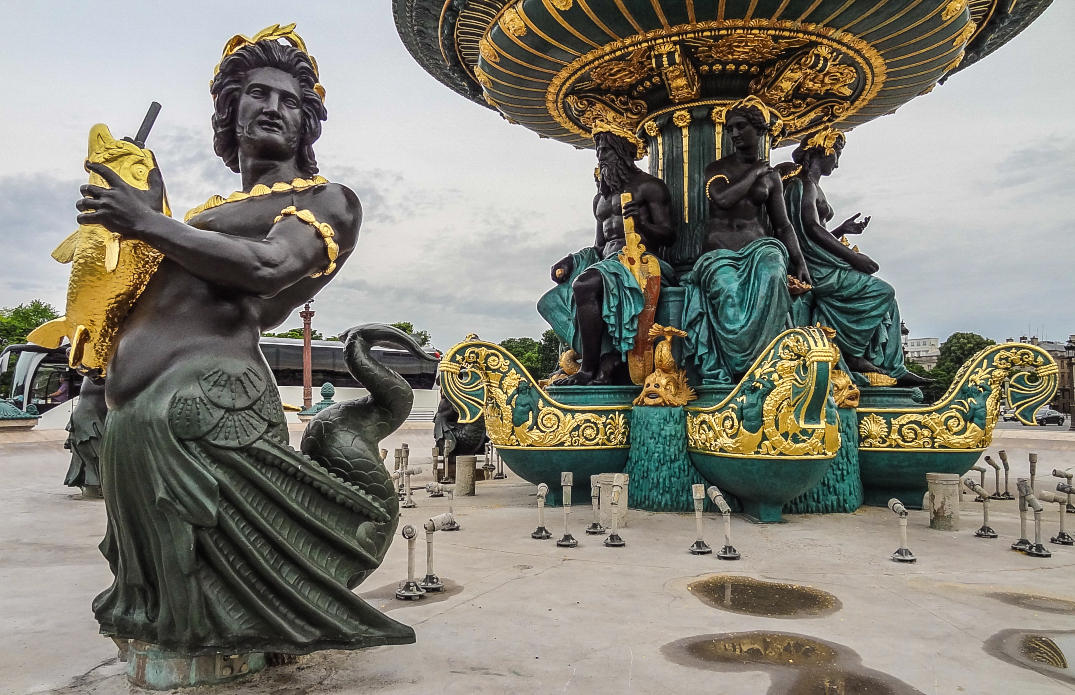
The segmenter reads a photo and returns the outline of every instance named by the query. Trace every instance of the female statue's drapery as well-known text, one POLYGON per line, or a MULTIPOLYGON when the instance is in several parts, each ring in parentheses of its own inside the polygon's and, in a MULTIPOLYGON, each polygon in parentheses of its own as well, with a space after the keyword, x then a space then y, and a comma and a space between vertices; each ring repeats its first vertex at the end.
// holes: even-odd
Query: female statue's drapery
POLYGON ((815 242, 805 230, 802 215, 803 181, 793 176, 785 185, 785 198, 789 218, 796 231, 803 255, 809 267, 813 283, 812 291, 796 298, 793 309, 793 318, 796 325, 813 325, 819 322, 834 329, 842 352, 855 356, 863 356, 896 380, 907 374, 901 343, 901 319, 892 286, 880 278, 854 269, 848 262, 836 256, 815 242))

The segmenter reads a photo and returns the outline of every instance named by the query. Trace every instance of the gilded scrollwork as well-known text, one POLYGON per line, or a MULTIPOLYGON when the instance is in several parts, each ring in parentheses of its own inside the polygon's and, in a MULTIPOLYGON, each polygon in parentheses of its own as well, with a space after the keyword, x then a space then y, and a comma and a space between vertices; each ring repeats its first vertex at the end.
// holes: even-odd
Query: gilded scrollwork
POLYGON ((776 39, 765 33, 744 33, 714 38, 693 39, 686 42, 693 50, 694 56, 702 63, 707 65, 732 63, 737 64, 759 64, 775 59, 785 52, 805 46, 810 42, 803 38, 776 39))
POLYGON ((710 454, 734 456, 832 458, 840 446, 838 416, 830 395, 831 367, 836 358, 835 346, 818 327, 792 329, 780 335, 758 360, 733 392, 722 403, 706 408, 687 408, 688 447, 692 450, 710 454))
POLYGON ((859 409, 860 448, 879 450, 953 450, 982 449, 990 444, 1002 401, 1006 399, 1022 423, 1033 424, 1033 414, 1056 394, 1058 369, 1052 357, 1039 347, 1025 344, 1005 344, 987 348, 968 361, 959 371, 945 396, 933 405, 910 409, 859 409))
POLYGON ((494 445, 504 447, 564 448, 627 448, 629 439, 628 407, 574 407, 558 403, 539 387, 517 360, 500 346, 480 341, 468 341, 453 347, 441 361, 442 391, 460 414, 460 423, 471 422, 484 415, 488 436, 494 445))

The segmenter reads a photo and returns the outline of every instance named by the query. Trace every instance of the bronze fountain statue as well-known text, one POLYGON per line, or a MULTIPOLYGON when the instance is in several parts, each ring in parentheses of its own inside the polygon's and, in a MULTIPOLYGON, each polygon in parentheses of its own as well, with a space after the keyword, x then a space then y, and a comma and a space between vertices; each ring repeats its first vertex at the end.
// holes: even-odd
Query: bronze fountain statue
MULTIPOLYGON (((121 325, 106 374, 107 424, 100 450, 100 468, 109 525, 101 547, 115 580, 92 604, 102 631, 141 661, 220 654, 291 654, 414 642, 414 630, 381 614, 350 591, 384 558, 398 521, 398 505, 393 485, 376 452, 379 440, 403 423, 413 399, 406 382, 369 356, 372 344, 387 344, 423 354, 411 338, 387 326, 361 326, 345 333, 347 362, 372 395, 325 410, 308 427, 300 452, 292 449, 276 385, 259 349, 259 337, 324 287, 353 254, 362 219, 361 203, 348 187, 320 178, 313 148, 326 115, 316 64, 292 26, 274 25, 251 38, 236 36, 228 44, 212 80, 214 149, 228 167, 242 176, 242 189, 226 198, 215 196, 179 221, 165 214, 163 178, 154 166, 144 191, 101 162, 86 165, 106 185, 83 185, 77 206, 81 225, 101 225, 118 237, 118 255, 140 241, 164 256, 121 325)), ((212 674, 195 676, 193 668, 154 687, 212 682, 212 674)), ((247 663, 250 672, 264 660, 247 663)))

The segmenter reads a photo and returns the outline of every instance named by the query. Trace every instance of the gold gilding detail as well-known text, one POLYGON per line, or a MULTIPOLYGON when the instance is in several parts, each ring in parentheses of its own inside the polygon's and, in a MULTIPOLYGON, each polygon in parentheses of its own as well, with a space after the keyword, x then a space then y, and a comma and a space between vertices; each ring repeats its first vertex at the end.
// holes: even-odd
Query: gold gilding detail
POLYGON ((652 49, 651 58, 654 69, 658 71, 673 102, 678 103, 697 98, 700 91, 700 84, 697 73, 680 45, 676 43, 669 42, 659 44, 652 49))
POLYGON ((591 71, 589 81, 579 85, 579 89, 602 89, 614 91, 627 91, 634 85, 656 75, 654 67, 649 58, 650 52, 646 49, 640 49, 627 55, 624 60, 611 61, 598 65, 591 71))
MULTIPOLYGON (((67 291, 65 315, 40 326, 29 334, 28 341, 50 348, 58 348, 65 337, 70 341, 69 365, 83 372, 104 375, 122 328, 123 322, 155 272, 163 256, 145 242, 124 238, 100 225, 90 224, 80 226, 52 252, 53 258, 62 263, 72 263, 67 291)), ((98 124, 90 128, 87 161, 106 166, 117 173, 123 181, 140 190, 149 190, 149 174, 156 166, 152 153, 129 142, 114 139, 106 125, 98 124)), ((108 188, 107 182, 98 174, 90 172, 89 184, 108 188)), ((162 212, 170 215, 168 204, 164 201, 162 212)))
POLYGON ((499 63, 500 57, 491 41, 487 37, 483 37, 479 42, 479 52, 482 58, 488 62, 493 63, 499 63))
POLYGON ((441 362, 442 393, 449 399, 460 413, 460 423, 472 422, 483 414, 489 439, 496 446, 532 448, 625 448, 629 446, 628 406, 603 406, 577 407, 560 404, 539 387, 518 360, 500 346, 479 341, 459 343, 449 350, 441 362))
POLYGON ((554 7, 561 11, 566 11, 570 9, 573 5, 573 0, 551 0, 554 7))
POLYGON ((654 121, 647 121, 644 127, 645 132, 651 137, 655 137, 659 134, 659 129, 654 121))
POLYGON ((974 22, 968 22, 958 36, 953 40, 952 45, 958 48, 963 48, 974 34, 976 29, 976 26, 974 22))
POLYGON ((335 233, 332 227, 327 223, 319 222, 315 217, 312 212, 306 209, 298 209, 294 206, 289 206, 284 208, 274 220, 274 225, 289 216, 293 216, 314 229, 321 238, 325 246, 328 259, 328 264, 323 270, 313 274, 309 277, 314 278, 331 274, 335 269, 339 251, 339 247, 333 238, 335 233))
MULTIPOLYGON (((884 59, 876 48, 854 35, 829 27, 797 21, 760 19, 745 20, 725 19, 654 30, 611 42, 576 59, 561 69, 550 82, 546 91, 545 106, 550 115, 564 130, 584 138, 589 134, 568 105, 571 96, 593 85, 592 74, 603 65, 625 59, 641 49, 651 50, 662 44, 681 43, 701 62, 712 59, 711 70, 758 74, 759 65, 744 62, 743 55, 762 57, 772 51, 783 52, 811 45, 826 50, 793 57, 778 64, 756 79, 759 95, 764 90, 773 90, 784 100, 766 98, 788 119, 789 130, 783 137, 800 137, 810 130, 852 116, 876 97, 885 82, 886 66, 884 59), (782 75, 781 70, 804 59, 797 78, 782 75), (787 89, 778 89, 774 82, 783 84, 787 89), (725 52, 736 59, 724 59, 725 52), (769 37, 742 39, 747 36, 769 37), (770 40, 777 48, 769 47, 770 40)), ((644 105, 637 117, 639 123, 655 115, 644 105)), ((589 98, 609 98, 610 94, 585 94, 589 98)), ((639 77, 635 83, 649 86, 649 81, 639 77)), ((621 75, 621 84, 630 83, 629 75, 621 75)))
POLYGON ((646 147, 644 141, 636 135, 635 120, 631 115, 644 110, 644 103, 631 101, 625 97, 610 97, 606 99, 570 95, 567 103, 576 113, 580 121, 589 128, 591 139, 600 132, 608 132, 624 138, 634 145, 636 149, 635 159, 642 159, 646 154, 646 147))
POLYGON ((558 362, 560 371, 554 374, 547 379, 539 382, 542 387, 552 384, 553 385, 577 373, 581 367, 581 356, 573 349, 569 349, 560 355, 558 362))
POLYGON ((897 380, 885 374, 876 372, 870 372, 862 374, 873 387, 883 387, 894 386, 897 382, 897 380))
POLYGON ((1053 640, 1042 635, 1028 635, 1023 637, 1021 648, 1022 653, 1032 661, 1048 665, 1061 670, 1066 670, 1069 666, 1063 651, 1053 640))
POLYGON ((483 89, 488 90, 492 88, 492 82, 487 73, 477 66, 474 67, 474 74, 475 78, 483 88, 483 89))
POLYGON ((271 194, 292 191, 300 191, 304 189, 329 183, 324 177, 317 175, 308 179, 296 178, 289 182, 275 182, 271 187, 263 184, 256 184, 250 192, 236 191, 232 193, 226 198, 219 195, 213 195, 204 203, 188 211, 184 217, 184 221, 188 222, 197 215, 205 211, 227 203, 239 202, 249 198, 265 196, 271 194))
POLYGON ((502 31, 518 38, 526 35, 527 31, 525 23, 521 17, 516 6, 510 6, 500 16, 498 24, 502 31))
POLYGON ((757 64, 772 60, 788 50, 801 48, 809 43, 808 39, 798 38, 776 40, 768 34, 759 32, 745 32, 722 37, 718 39, 694 39, 687 42, 692 48, 694 55, 699 61, 708 64, 742 63, 757 64))
POLYGON ((1055 361, 1043 350, 1035 346, 1020 344, 1005 344, 987 348, 966 362, 960 369, 944 397, 932 405, 911 409, 877 408, 859 409, 860 450, 969 450, 985 448, 990 444, 993 430, 999 418, 1000 405, 1005 395, 1021 420, 1031 418, 1039 406, 1050 401, 1056 390, 1055 361))
POLYGON ((832 458, 840 446, 838 418, 834 408, 828 407, 831 366, 837 355, 835 347, 818 327, 790 329, 779 336, 756 361, 732 393, 719 404, 703 409, 687 408, 688 447, 692 450, 720 456, 787 457, 832 458))
POLYGON ((835 153, 837 143, 845 138, 844 134, 838 129, 831 127, 826 127, 821 130, 813 134, 807 141, 804 149, 821 148, 825 155, 830 155, 835 153))
POLYGON ((941 12, 941 19, 947 22, 963 12, 966 8, 968 3, 967 0, 951 0, 941 12))
MULTIPOLYGON (((304 40, 294 31, 297 24, 291 23, 286 25, 275 24, 265 28, 249 38, 241 34, 234 35, 225 45, 223 49, 221 62, 241 48, 252 45, 260 41, 272 41, 285 40, 298 50, 307 56, 312 66, 315 78, 319 78, 317 62, 307 49, 304 40)), ((325 96, 325 89, 318 81, 312 88, 324 102, 325 96)), ((219 72, 220 64, 218 63, 213 72, 214 76, 219 72)))
POLYGON ((686 332, 673 327, 655 324, 650 327, 649 336, 655 339, 663 337, 663 341, 657 343, 654 348, 654 371, 645 378, 642 392, 632 403, 639 406, 683 406, 698 397, 688 385, 685 371, 678 368, 671 350, 671 344, 674 337, 687 337, 686 332))

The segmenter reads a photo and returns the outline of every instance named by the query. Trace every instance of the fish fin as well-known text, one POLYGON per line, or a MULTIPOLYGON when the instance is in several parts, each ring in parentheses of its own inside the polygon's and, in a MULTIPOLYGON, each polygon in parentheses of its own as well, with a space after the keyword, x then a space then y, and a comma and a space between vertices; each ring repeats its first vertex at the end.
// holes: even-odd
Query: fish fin
POLYGON ((76 230, 61 242, 51 254, 54 259, 59 262, 64 264, 69 263, 73 260, 78 240, 79 230, 76 230))
POLYGON ((67 335, 68 326, 66 317, 61 317, 41 325, 34 329, 27 337, 27 341, 44 347, 53 348, 59 347, 62 341, 67 335))
POLYGON ((105 244, 105 255, 104 262, 106 271, 111 273, 116 270, 119 261, 120 245, 119 235, 113 233, 105 244))
POLYGON ((84 353, 84 349, 90 338, 89 331, 84 325, 80 324, 76 327, 71 338, 71 347, 69 355, 69 366, 76 368, 81 365, 84 353))

